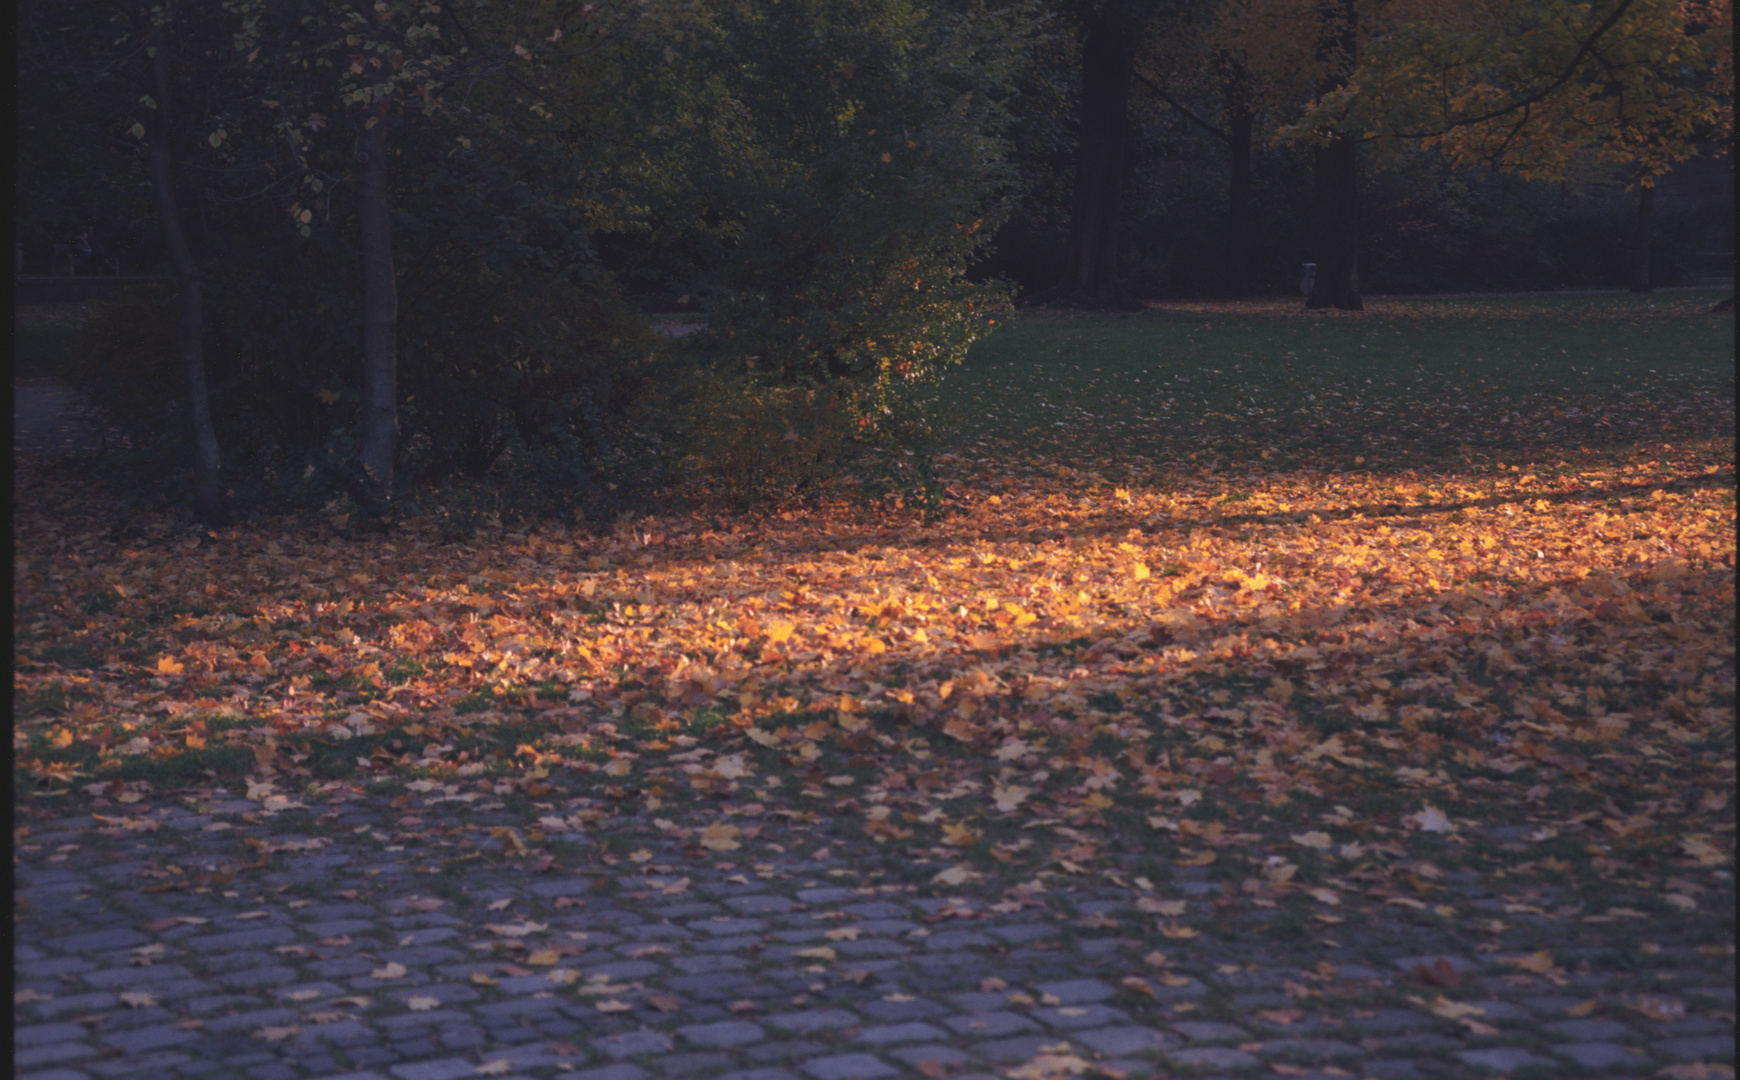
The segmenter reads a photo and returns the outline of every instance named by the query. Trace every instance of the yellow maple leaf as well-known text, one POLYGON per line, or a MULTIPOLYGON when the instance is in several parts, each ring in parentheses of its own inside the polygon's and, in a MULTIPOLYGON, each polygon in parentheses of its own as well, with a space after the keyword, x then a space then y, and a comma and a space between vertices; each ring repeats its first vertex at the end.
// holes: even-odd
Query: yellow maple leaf
POLYGON ((163 674, 180 674, 184 672, 184 665, 166 654, 159 657, 156 664, 156 670, 163 674))
POLYGON ((736 839, 742 831, 739 827, 725 823, 718 822, 703 828, 698 841, 703 847, 716 851, 730 851, 739 849, 741 846, 736 839))

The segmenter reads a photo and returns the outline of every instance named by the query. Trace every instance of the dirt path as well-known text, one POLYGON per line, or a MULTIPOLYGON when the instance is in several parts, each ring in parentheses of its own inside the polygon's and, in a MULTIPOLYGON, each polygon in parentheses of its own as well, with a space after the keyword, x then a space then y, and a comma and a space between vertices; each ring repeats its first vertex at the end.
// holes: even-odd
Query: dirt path
POLYGON ((115 443, 116 436, 88 406, 81 405, 64 386, 47 380, 14 383, 14 429, 13 442, 15 455, 50 456, 98 452, 115 443))

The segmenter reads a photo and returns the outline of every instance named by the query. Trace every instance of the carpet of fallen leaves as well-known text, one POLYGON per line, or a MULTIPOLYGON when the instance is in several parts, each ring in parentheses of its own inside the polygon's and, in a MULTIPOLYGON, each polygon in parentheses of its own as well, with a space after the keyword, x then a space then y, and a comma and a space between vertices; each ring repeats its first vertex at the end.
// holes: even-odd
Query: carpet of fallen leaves
MULTIPOLYGON (((954 863, 943 884, 999 867, 1085 873, 1105 851, 1139 849, 1246 877, 1246 892, 1308 888, 1330 922, 1340 894, 1319 872, 1357 873, 1373 852, 1504 861, 1509 873, 1649 880, 1676 907, 1731 884, 1734 784, 1734 472, 1730 441, 1673 449, 1653 445, 1588 468, 1431 475, 1304 471, 1189 476, 1133 492, 1062 471, 1012 486, 988 463, 946 460, 960 509, 933 526, 840 510, 729 522, 707 515, 639 519, 609 536, 503 531, 454 544, 412 524, 389 536, 353 539, 269 525, 202 534, 149 518, 114 540, 102 494, 73 473, 24 459, 16 472, 15 779, 25 796, 247 779, 251 794, 384 782, 545 798, 581 789, 647 810, 709 850, 736 848, 741 811, 828 820, 914 859, 954 863)), ((1416 875, 1394 902, 1426 908, 1432 884, 1416 875)), ((588 815, 556 813, 541 830, 587 829, 588 815)))

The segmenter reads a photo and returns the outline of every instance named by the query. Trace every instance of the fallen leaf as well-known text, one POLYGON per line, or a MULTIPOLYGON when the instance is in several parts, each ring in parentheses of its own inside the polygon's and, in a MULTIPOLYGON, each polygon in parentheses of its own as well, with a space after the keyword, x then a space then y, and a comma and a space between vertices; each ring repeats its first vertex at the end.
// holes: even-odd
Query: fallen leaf
POLYGON ((253 1037, 262 1039, 269 1042, 282 1041, 295 1035, 300 1031, 299 1025, 292 1025, 283 1026, 265 1026, 253 1032, 253 1037))
POLYGON ((1683 1002, 1678 999, 1654 995, 1639 995, 1625 999, 1626 1007, 1655 1021, 1670 1022, 1686 1019, 1686 1010, 1683 1002))
POLYGON ((698 840, 702 847, 715 851, 731 851, 741 847, 736 838, 743 832, 739 827, 724 823, 715 823, 703 829, 698 840))
POLYGON ((413 996, 406 999, 406 1007, 413 1012, 434 1010, 442 1003, 438 999, 430 996, 413 996))
POLYGON ((122 1002, 132 1008, 142 1008, 154 1006, 159 1003, 158 998, 148 992, 140 991, 127 991, 118 995, 122 1002))
POLYGON ((403 965, 396 962, 388 962, 382 966, 373 969, 370 973, 371 977, 380 980, 386 980, 400 978, 408 974, 408 969, 403 965))

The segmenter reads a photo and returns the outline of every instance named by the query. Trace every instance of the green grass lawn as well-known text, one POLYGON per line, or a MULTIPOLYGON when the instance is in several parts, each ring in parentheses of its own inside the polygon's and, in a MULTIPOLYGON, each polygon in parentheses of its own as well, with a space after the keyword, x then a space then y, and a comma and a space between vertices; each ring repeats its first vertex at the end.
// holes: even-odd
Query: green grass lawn
POLYGON ((1375 300, 1364 313, 1306 313, 1296 301, 1180 302, 1130 315, 1021 312, 976 345, 961 370, 950 372, 938 399, 953 442, 966 451, 1030 452, 1055 460, 1138 474, 1146 463, 1197 455, 1238 458, 1265 457, 1277 465, 1324 457, 1416 464, 1449 458, 1537 454, 1551 441, 1576 449, 1710 433, 1706 406, 1734 400, 1733 316, 1704 314, 1727 289, 1642 295, 1591 295, 1375 300))

